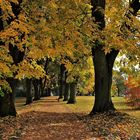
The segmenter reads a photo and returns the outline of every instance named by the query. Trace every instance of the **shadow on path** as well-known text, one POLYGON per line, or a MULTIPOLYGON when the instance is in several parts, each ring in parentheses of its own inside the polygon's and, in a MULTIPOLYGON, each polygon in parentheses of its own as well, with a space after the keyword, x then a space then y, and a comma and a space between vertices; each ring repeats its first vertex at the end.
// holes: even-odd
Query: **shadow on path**
POLYGON ((56 97, 48 97, 36 102, 35 102, 29 106, 26 106, 21 109, 21 113, 16 118, 12 117, 7 117, 2 120, 0 118, 0 140, 95 140, 104 140, 105 138, 111 140, 119 139, 128 140, 129 138, 136 139, 140 138, 139 123, 126 114, 124 114, 117 112, 113 113, 109 113, 97 114, 91 117, 86 115, 82 113, 73 113, 71 109, 62 104, 64 102, 57 102, 56 97))
MULTIPOLYGON (((73 139, 75 140, 90 139, 88 138, 92 137, 92 133, 91 133, 86 125, 81 121, 72 113, 64 113, 38 112, 29 112, 31 113, 27 113, 20 116, 21 124, 20 130, 21 128, 22 130, 22 132, 20 138, 22 140, 63 140, 69 140, 73 139)), ((79 114, 77 115, 82 115, 80 114, 79 114)))

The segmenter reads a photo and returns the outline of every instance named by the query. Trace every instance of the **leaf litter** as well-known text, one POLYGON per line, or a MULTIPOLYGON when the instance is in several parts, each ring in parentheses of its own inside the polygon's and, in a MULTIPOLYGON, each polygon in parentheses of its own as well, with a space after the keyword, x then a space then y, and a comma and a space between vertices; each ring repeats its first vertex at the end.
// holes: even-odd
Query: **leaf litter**
POLYGON ((0 118, 0 140, 140 140, 140 123, 138 119, 133 118, 126 114, 118 112, 112 112, 97 114, 90 116, 84 113, 78 113, 74 112, 69 108, 63 105, 63 103, 57 101, 54 97, 50 97, 49 100, 46 97, 45 101, 36 108, 35 109, 34 104, 22 109, 17 117, 13 117, 7 116, 9 117, 0 118), (30 108, 28 112, 26 111, 30 108), (25 113, 23 112, 25 108, 25 113))

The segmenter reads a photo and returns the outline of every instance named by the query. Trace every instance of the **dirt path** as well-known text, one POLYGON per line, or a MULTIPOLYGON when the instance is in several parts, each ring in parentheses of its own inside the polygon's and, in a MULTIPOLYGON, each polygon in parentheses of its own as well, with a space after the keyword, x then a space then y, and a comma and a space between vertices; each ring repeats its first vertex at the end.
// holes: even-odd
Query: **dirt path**
POLYGON ((91 117, 88 116, 84 116, 84 114, 80 114, 78 110, 74 113, 71 109, 64 105, 64 102, 58 102, 56 97, 47 97, 40 100, 30 105, 26 106, 23 105, 23 100, 19 99, 16 104, 18 113, 17 117, 10 117, 0 118, 0 140, 127 140, 129 139, 140 140, 140 125, 138 121, 124 113, 117 112, 97 114, 91 117))
POLYGON ((5 128, 4 136, 0 136, 4 140, 8 139, 13 140, 17 139, 22 140, 81 140, 85 140, 89 139, 93 137, 86 124, 79 120, 77 116, 79 114, 76 114, 72 113, 72 111, 61 103, 56 100, 56 97, 49 97, 42 99, 42 100, 24 108, 24 106, 22 109, 18 109, 18 113, 20 114, 17 118, 13 118, 7 119, 7 123, 8 129, 6 130, 5 128), (8 123, 9 120, 11 120, 12 124, 8 123), (10 130, 7 132, 5 131, 10 130), (27 113, 22 113, 25 112, 27 113))
POLYGON ((71 140, 76 139, 74 140, 88 139, 91 137, 91 133, 88 130, 87 126, 79 120, 75 114, 73 114, 69 108, 67 108, 60 103, 56 100, 56 97, 48 97, 45 101, 45 103, 42 103, 37 111, 26 114, 26 119, 23 119, 24 123, 24 127, 22 131, 22 135, 20 139, 23 140, 71 140))

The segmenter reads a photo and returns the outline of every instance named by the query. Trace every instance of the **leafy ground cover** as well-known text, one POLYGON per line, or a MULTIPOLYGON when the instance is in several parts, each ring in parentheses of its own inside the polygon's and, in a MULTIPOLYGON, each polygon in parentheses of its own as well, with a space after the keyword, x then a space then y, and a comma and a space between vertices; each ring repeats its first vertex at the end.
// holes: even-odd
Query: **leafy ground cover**
POLYGON ((24 99, 22 98, 16 101, 17 110, 18 114, 16 118, 14 117, 10 117, 0 118, 0 140, 46 140, 95 140, 129 140, 127 139, 133 140, 137 140, 140 138, 139 115, 140 111, 136 112, 130 108, 126 107, 123 98, 114 98, 115 105, 119 110, 124 112, 123 113, 117 112, 113 113, 113 112, 101 114, 97 114, 92 117, 86 114, 92 109, 92 103, 93 97, 89 97, 77 97, 77 105, 70 105, 60 101, 60 102, 56 101, 57 97, 51 97, 43 98, 39 101, 37 101, 30 105, 24 106, 24 99), (127 115, 126 112, 131 114, 132 116, 127 115))
MULTIPOLYGON (((73 105, 66 104, 66 106, 67 106, 75 112, 79 112, 88 113, 92 110, 94 99, 94 97, 92 96, 78 96, 77 99, 77 104, 73 105)), ((138 118, 136 119, 140 119, 140 110, 133 109, 132 107, 128 106, 127 105, 126 101, 124 97, 114 97, 112 98, 116 109, 120 112, 126 113, 133 117, 138 118)))
MULTIPOLYGON (((129 140, 127 139, 134 140, 139 140, 140 138, 140 122, 139 124, 140 118, 140 110, 136 110, 129 106, 127 106, 126 100, 122 97, 113 97, 113 100, 115 107, 117 110, 114 114, 113 112, 101 114, 97 114, 91 117, 86 115, 84 118, 82 115, 82 119, 88 126, 93 133, 93 135, 100 138, 100 139, 115 140, 129 140)), ((94 97, 92 96, 83 97, 85 96, 80 96, 78 97, 77 98, 77 104, 73 105, 66 104, 66 106, 73 110, 73 112, 77 113, 77 112, 85 114, 89 114, 92 108, 94 97)))

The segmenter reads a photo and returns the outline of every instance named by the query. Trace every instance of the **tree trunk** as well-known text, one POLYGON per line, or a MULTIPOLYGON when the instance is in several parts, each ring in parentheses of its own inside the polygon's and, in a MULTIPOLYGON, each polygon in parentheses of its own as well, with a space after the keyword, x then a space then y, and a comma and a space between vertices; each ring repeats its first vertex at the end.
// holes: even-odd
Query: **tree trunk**
POLYGON ((27 79, 26 82, 26 105, 29 104, 31 104, 33 101, 32 97, 33 99, 32 90, 32 79, 27 79))
POLYGON ((111 94, 112 76, 112 71, 114 62, 116 57, 118 53, 118 51, 114 50, 112 50, 110 54, 105 55, 104 51, 100 47, 95 50, 94 49, 94 53, 95 51, 93 59, 95 72, 95 99, 94 106, 91 112, 91 114, 93 114, 97 112, 102 112, 111 110, 115 110, 114 106, 111 99, 111 94))
POLYGON ((40 100, 40 90, 39 85, 35 86, 34 87, 34 91, 35 89, 34 94, 34 100, 33 98, 34 101, 39 100, 40 100))
POLYGON ((12 91, 12 93, 11 93, 7 91, 4 92, 4 97, 0 97, 0 116, 2 116, 2 117, 10 115, 11 116, 16 116, 15 100, 15 88, 17 85, 18 80, 12 79, 13 80, 9 79, 8 80, 8 81, 11 87, 12 91))
POLYGON ((45 78, 43 82, 43 78, 40 78, 39 83, 39 87, 40 97, 43 96, 45 88, 46 81, 45 78))
POLYGON ((69 84, 65 81, 67 80, 67 76, 68 72, 66 70, 65 75, 64 88, 64 97, 63 101, 68 101, 69 91, 69 84))
MULTIPOLYGON (((115 110, 114 106, 111 99, 111 94, 112 76, 112 71, 114 62, 116 57, 117 57, 118 51, 114 50, 113 50, 109 53, 106 55, 103 49, 103 48, 105 44, 97 40, 96 39, 95 45, 92 49, 93 60, 94 64, 95 76, 95 99, 94 106, 90 114, 93 114, 97 112, 102 112, 111 110, 115 110)), ((98 25, 98 29, 102 31, 105 27, 105 17, 104 13, 105 7, 105 0, 91 0, 91 3, 93 7, 92 10, 92 16, 95 18, 94 22, 98 25)))
POLYGON ((14 101, 14 94, 13 93, 5 92, 4 95, 4 97, 0 97, 0 116, 4 117, 9 115, 12 116, 16 116, 16 111, 14 101))
POLYGON ((116 84, 117 90, 117 94, 118 92, 117 96, 120 97, 121 95, 121 91, 119 85, 120 84, 116 84))
MULTIPOLYGON (((46 87, 47 78, 45 76, 44 79, 43 78, 41 78, 42 85, 41 85, 41 97, 43 97, 46 96, 46 94, 44 94, 45 88, 46 87), (44 80, 44 81, 43 80, 44 80)), ((50 59, 49 58, 46 58, 46 60, 44 65, 44 68, 46 75, 50 74, 48 73, 48 65, 49 65, 50 59)), ((47 91, 46 92, 47 92, 47 91)))
POLYGON ((40 100, 40 94, 41 96, 40 92, 41 93, 40 89, 41 91, 39 81, 40 80, 36 79, 34 81, 33 79, 34 92, 34 99, 32 100, 40 100))
POLYGON ((10 95, 10 106, 9 115, 16 116, 16 113, 15 102, 16 88, 19 82, 20 81, 16 79, 12 79, 9 84, 10 84, 12 91, 12 93, 10 95))
POLYGON ((60 69, 60 74, 59 87, 59 98, 57 99, 62 99, 63 98, 64 84, 64 78, 65 68, 64 64, 61 64, 60 69))
POLYGON ((44 97, 45 95, 44 96, 46 83, 47 82, 47 78, 45 76, 44 80, 42 77, 40 81, 41 82, 42 82, 40 86, 41 90, 40 93, 41 91, 41 97, 44 97))
POLYGON ((70 95, 69 99, 67 103, 70 104, 75 104, 76 102, 76 83, 70 83, 70 95))
POLYGON ((65 84, 64 96, 64 100, 62 101, 68 101, 69 91, 69 85, 70 84, 66 83, 65 84))
MULTIPOLYGON (((112 82, 112 73, 113 65, 119 51, 112 49, 112 51, 106 55, 105 54, 103 50, 104 44, 98 40, 95 42, 95 46, 92 49, 93 60, 94 64, 95 74, 95 101, 94 106, 91 112, 91 114, 93 114, 97 112, 102 112, 112 110, 114 110, 114 107, 111 98, 111 91, 110 93, 112 82)), ((98 26, 98 28, 101 32, 105 27, 105 17, 104 13, 105 9, 105 0, 91 0, 91 3, 93 7, 92 10, 92 17, 94 17, 94 21, 98 26)), ((132 0, 130 4, 130 8, 129 12, 125 12, 128 14, 124 15, 129 19, 131 14, 135 16, 140 8, 140 4, 139 0, 132 0), (133 11, 131 10, 132 8, 133 10, 133 11)), ((124 27, 125 26, 128 30, 129 28, 130 27, 126 25, 128 24, 124 24, 124 26, 122 24, 122 27, 124 27)))

